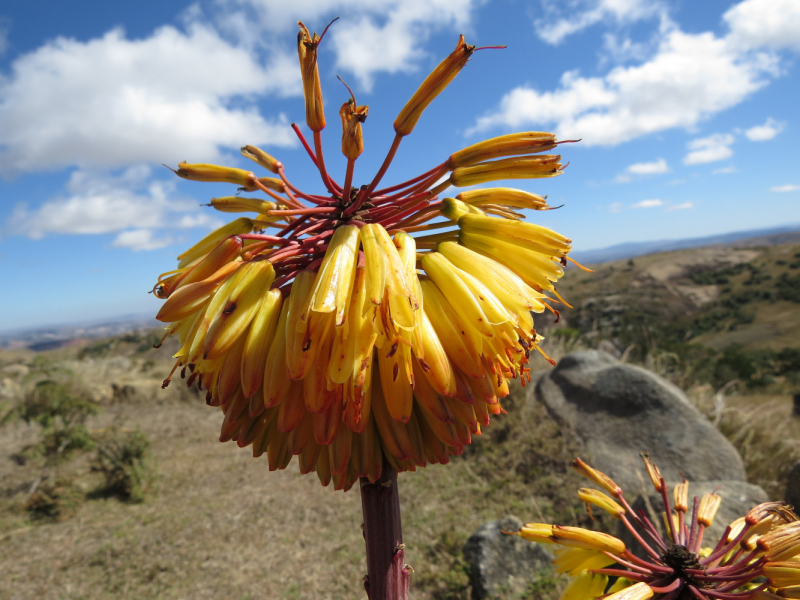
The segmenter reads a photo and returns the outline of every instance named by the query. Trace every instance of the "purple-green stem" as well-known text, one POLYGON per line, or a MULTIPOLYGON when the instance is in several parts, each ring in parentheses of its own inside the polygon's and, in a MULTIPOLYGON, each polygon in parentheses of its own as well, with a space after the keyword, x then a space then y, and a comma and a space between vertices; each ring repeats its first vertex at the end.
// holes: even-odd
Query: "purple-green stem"
POLYGON ((368 478, 360 477, 360 485, 363 519, 363 533, 365 541, 368 572, 364 584, 369 600, 407 600, 409 587, 410 568, 405 565, 396 470, 384 459, 381 477, 374 483, 370 483, 368 478))

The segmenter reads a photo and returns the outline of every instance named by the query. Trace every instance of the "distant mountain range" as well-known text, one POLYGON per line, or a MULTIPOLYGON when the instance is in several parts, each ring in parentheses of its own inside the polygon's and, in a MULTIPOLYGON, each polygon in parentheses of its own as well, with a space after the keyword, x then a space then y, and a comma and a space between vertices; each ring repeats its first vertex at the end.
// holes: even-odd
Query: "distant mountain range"
POLYGON ((164 325, 154 319, 152 315, 123 315, 116 319, 105 319, 101 321, 93 321, 74 324, 56 325, 0 332, 0 348, 10 349, 19 348, 27 348, 37 351, 50 350, 94 339, 113 336, 134 331, 147 330, 164 325))
POLYGON ((761 246, 769 246, 800 241, 800 223, 774 228, 748 230, 706 237, 677 240, 659 240, 647 242, 635 242, 625 243, 601 249, 570 253, 572 258, 584 264, 596 264, 633 258, 647 254, 714 245, 761 246))

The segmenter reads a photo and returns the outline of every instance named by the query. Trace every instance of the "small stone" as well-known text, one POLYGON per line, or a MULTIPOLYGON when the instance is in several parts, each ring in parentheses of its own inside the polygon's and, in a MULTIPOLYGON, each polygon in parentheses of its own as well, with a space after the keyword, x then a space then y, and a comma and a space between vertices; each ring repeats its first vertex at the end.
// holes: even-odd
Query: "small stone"
POLYGON ((519 530, 523 523, 515 516, 508 516, 503 519, 484 523, 468 540, 464 547, 464 556, 471 568, 472 598, 478 600, 494 598, 501 594, 512 596, 521 594, 527 590, 530 584, 536 580, 541 572, 549 570, 553 555, 539 544, 529 542, 517 536, 504 534, 503 531, 515 532, 519 530))

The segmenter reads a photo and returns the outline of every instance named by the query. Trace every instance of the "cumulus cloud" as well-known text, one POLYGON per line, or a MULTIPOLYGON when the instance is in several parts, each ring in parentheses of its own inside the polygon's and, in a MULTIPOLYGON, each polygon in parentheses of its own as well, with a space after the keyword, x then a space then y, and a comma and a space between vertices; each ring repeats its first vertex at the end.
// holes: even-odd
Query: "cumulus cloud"
POLYGON ((670 170, 665 159, 661 158, 653 162, 637 163, 631 165, 625 170, 628 172, 633 174, 642 175, 666 173, 670 170))
POLYGON ((631 181, 634 175, 642 176, 665 173, 670 170, 665 159, 661 158, 652 162, 636 163, 631 165, 626 168, 625 172, 617 176, 615 180, 620 183, 626 183, 631 181))
POLYGON ((730 147, 734 141, 733 135, 729 134, 721 134, 717 133, 705 138, 700 138, 692 140, 687 144, 689 152, 683 159, 684 164, 689 165, 708 163, 726 159, 732 156, 733 152, 730 147))
POLYGON ((21 204, 16 207, 7 225, 8 232, 39 240, 49 234, 102 234, 122 232, 114 242, 114 246, 141 249, 153 249, 168 244, 165 238, 156 239, 153 231, 169 226, 183 228, 201 227, 212 228, 220 225, 221 221, 216 216, 202 211, 195 200, 175 198, 174 181, 152 180, 149 166, 131 167, 117 176, 100 175, 80 170, 73 173, 67 186, 67 195, 49 200, 33 211, 21 204))
POLYGON ((144 39, 129 39, 121 29, 111 30, 102 37, 84 42, 60 37, 14 60, 9 77, 0 78, 0 171, 9 174, 75 165, 82 167, 117 167, 140 163, 175 162, 184 158, 210 160, 220 157, 221 149, 237 147, 244 143, 284 146, 294 144, 294 137, 285 118, 266 120, 247 99, 257 94, 291 92, 285 78, 271 76, 283 67, 278 63, 266 68, 244 49, 230 44, 212 28, 195 22, 185 32, 166 25, 144 39))
POLYGON ((755 126, 745 131, 745 136, 752 141, 766 141, 772 139, 784 129, 785 123, 778 122, 770 117, 763 125, 755 126))
POLYGON ((688 201, 683 203, 675 205, 669 206, 665 211, 670 212, 677 210, 683 210, 690 209, 694 208, 694 202, 688 201))
POLYGON ((254 21, 267 31, 278 32, 296 28, 296 23, 299 18, 312 30, 321 32, 328 20, 340 13, 359 15, 354 18, 343 18, 330 28, 323 43, 333 49, 336 69, 351 72, 363 89, 371 91, 376 74, 416 71, 427 54, 422 47, 433 31, 445 29, 460 32, 469 26, 473 10, 481 0, 385 0, 378 2, 371 0, 298 0, 291 2, 280 0, 220 0, 226 11, 220 18, 230 27, 240 28, 238 24, 252 32, 254 21), (253 12, 255 19, 248 19, 245 15, 253 12))
POLYGON ((573 0, 569 3, 558 0, 544 0, 542 4, 545 16, 536 20, 534 24, 537 35, 545 42, 557 46, 567 37, 601 22, 623 25, 664 13, 665 9, 661 3, 648 0, 573 0))
POLYGON ((739 48, 744 49, 767 47, 778 50, 786 48, 800 49, 800 4, 795 0, 746 0, 729 9, 722 17, 731 29, 729 43, 739 48))
POLYGON ((632 205, 631 204, 631 208, 636 209, 648 208, 652 208, 659 207, 664 205, 663 201, 659 199, 646 199, 632 205))
POLYGON ((170 245, 172 241, 171 237, 156 238, 153 231, 148 229, 138 229, 121 232, 112 243, 113 247, 127 248, 135 251, 150 250, 155 250, 170 245))
POLYGON ((769 191, 782 193, 789 192, 800 191, 800 185, 794 184, 789 184, 785 185, 771 187, 769 191))
POLYGON ((645 135, 677 127, 690 128, 709 116, 738 104, 781 73, 781 57, 774 50, 796 48, 800 35, 800 26, 794 24, 800 5, 792 0, 776 2, 786 9, 786 24, 778 24, 770 15, 780 15, 780 10, 774 10, 770 0, 746 0, 726 13, 725 19, 730 29, 726 36, 718 36, 711 32, 685 33, 665 16, 656 36, 658 43, 652 55, 638 64, 613 68, 604 75, 589 77, 575 71, 565 71, 556 89, 540 90, 527 85, 515 88, 504 96, 497 109, 479 118, 467 134, 498 127, 516 128, 528 126, 554 128, 559 137, 581 137, 586 145, 614 145, 645 135), (753 9, 763 9, 767 16, 749 21, 742 15, 753 9))

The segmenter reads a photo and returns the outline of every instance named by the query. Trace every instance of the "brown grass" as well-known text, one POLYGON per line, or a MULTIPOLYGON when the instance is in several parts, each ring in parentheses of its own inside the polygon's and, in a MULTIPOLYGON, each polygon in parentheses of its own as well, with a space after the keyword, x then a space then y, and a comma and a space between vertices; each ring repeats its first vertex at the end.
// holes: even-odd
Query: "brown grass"
MULTIPOLYGON (((718 425, 721 432, 727 437, 740 453, 745 465, 748 481, 764 488, 771 500, 783 500, 790 470, 800 459, 800 417, 792 416, 792 397, 787 395, 749 393, 741 395, 731 395, 725 399, 718 425)), ((701 410, 713 420, 719 408, 714 403, 714 395, 706 385, 690 391, 690 396, 701 410)))
MULTIPOLYGON (((32 459, 22 466, 8 458, 36 438, 36 430, 19 424, 0 431, 0 598, 86 599, 115 598, 278 598, 283 599, 366 598, 360 583, 365 572, 358 491, 343 493, 321 487, 315 475, 300 476, 294 461, 286 471, 269 473, 266 460, 254 460, 248 451, 216 441, 222 417, 218 409, 207 408, 200 397, 177 390, 159 391, 156 376, 162 376, 164 361, 142 374, 141 368, 148 355, 79 361, 61 355, 82 378, 89 380, 105 411, 89 423, 90 429, 104 428, 116 421, 142 430, 150 440, 158 475, 143 504, 127 504, 114 499, 85 500, 73 515, 59 522, 33 522, 23 508, 31 483, 42 473, 43 465, 32 459), (113 385, 135 384, 136 394, 114 394, 113 385)), ((407 562, 413 566, 411 599, 469 599, 469 580, 461 549, 468 536, 485 521, 513 513, 524 520, 548 519, 573 524, 585 520, 574 494, 578 478, 568 472, 568 463, 578 450, 567 435, 545 417, 542 407, 524 404, 520 396, 506 403, 510 414, 498 417, 463 457, 454 457, 449 465, 437 465, 399 476, 407 562)), ((99 476, 88 471, 90 455, 80 456, 61 468, 60 477, 69 479, 86 494, 101 484, 99 476)))

